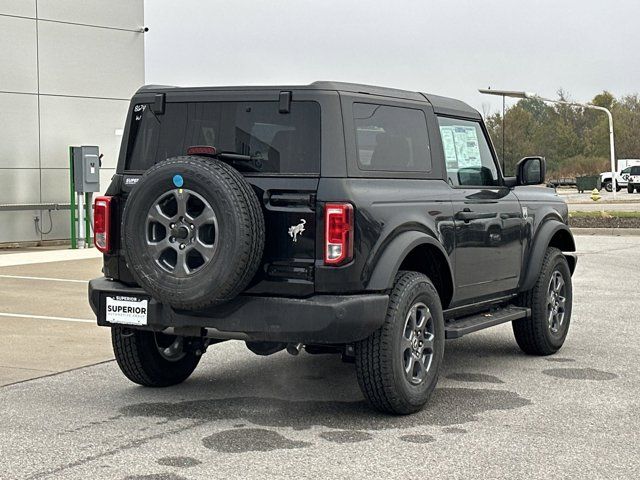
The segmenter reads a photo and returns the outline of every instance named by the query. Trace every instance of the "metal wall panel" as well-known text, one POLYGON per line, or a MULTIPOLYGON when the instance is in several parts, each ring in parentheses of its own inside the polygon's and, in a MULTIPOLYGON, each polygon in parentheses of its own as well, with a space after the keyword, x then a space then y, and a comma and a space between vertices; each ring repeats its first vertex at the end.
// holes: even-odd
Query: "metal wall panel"
POLYGON ((39 26, 39 38, 40 94, 48 94, 129 99, 143 82, 144 74, 144 42, 142 33, 40 21, 39 26))
POLYGON ((69 170, 67 169, 48 169, 43 168, 41 171, 41 182, 42 202, 48 203, 52 202, 57 203, 66 203, 70 201, 69 170))
MULTIPOLYGON (((0 203, 69 202, 68 145, 97 144, 104 155, 101 173, 101 192, 106 189, 114 172, 122 136, 116 133, 123 128, 130 96, 144 83, 144 35, 138 31, 144 25, 143 0, 37 0, 0 0, 0 183, 0 203)), ((52 228, 46 211, 0 212, 0 243, 61 239, 70 237, 69 210, 52 211, 53 228, 49 234, 36 233, 34 217, 40 217, 40 229, 46 231, 52 228)))
POLYGON ((115 133, 124 127, 128 105, 128 101, 84 98, 41 96, 40 114, 41 124, 40 138, 41 146, 41 163, 43 168, 67 168, 69 164, 68 145, 98 145, 103 156, 103 168, 115 168, 122 136, 115 133))
POLYGON ((40 213, 36 211, 24 211, 12 212, 0 211, 0 243, 15 242, 24 242, 40 240, 40 236, 36 234, 33 218, 40 213))
POLYGON ((2 0, 0 3, 0 14, 15 15, 28 17, 35 18, 36 14, 36 0, 2 0))
POLYGON ((25 167, 35 168, 39 167, 38 128, 38 113, 37 96, 24 94, 0 93, 0 168, 25 167))
POLYGON ((115 169, 102 169, 100 173, 100 193, 96 195, 102 195, 109 185, 110 185, 112 176, 115 174, 115 169))
POLYGON ((2 68, 0 76, 0 90, 10 92, 37 93, 37 65, 36 32, 36 20, 4 16, 0 15, 0 64, 2 68))
POLYGON ((40 175, 38 169, 0 169, 0 204, 13 203, 36 203, 40 201, 40 175))
POLYGON ((52 20, 129 29, 140 29, 143 25, 143 0, 118 0, 38 0, 38 18, 52 20))

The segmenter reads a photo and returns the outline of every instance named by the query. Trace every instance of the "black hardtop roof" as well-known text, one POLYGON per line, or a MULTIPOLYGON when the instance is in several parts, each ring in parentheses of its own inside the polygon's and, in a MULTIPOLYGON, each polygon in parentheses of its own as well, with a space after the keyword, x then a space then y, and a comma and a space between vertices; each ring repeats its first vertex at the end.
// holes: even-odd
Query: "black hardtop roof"
POLYGON ((316 81, 308 85, 289 85, 249 86, 215 86, 181 87, 165 85, 145 85, 138 90, 139 93, 158 93, 170 91, 182 91, 199 92, 214 91, 273 90, 277 91, 288 90, 327 90, 341 92, 346 92, 365 95, 372 95, 411 100, 422 102, 426 99, 433 107, 435 112, 447 115, 481 118, 479 112, 467 104, 457 99, 424 93, 392 88, 344 82, 324 81, 316 81))

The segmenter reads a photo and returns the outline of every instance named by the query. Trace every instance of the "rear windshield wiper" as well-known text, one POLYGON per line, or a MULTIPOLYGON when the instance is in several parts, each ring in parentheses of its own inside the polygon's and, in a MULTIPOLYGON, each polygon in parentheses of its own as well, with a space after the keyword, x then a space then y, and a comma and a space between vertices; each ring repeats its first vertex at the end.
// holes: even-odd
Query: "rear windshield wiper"
POLYGON ((241 168, 248 168, 254 171, 258 172, 262 171, 263 163, 265 159, 260 152, 256 152, 256 154, 252 155, 238 154, 240 153, 225 151, 218 151, 215 147, 209 146, 192 146, 187 149, 187 154, 203 156, 231 162, 237 162, 242 164, 241 168))
POLYGON ((218 152, 214 157, 223 160, 233 162, 238 162, 243 164, 242 167, 249 168, 257 172, 263 171, 262 170, 264 158, 260 152, 259 152, 254 155, 250 155, 240 154, 233 152, 218 152))

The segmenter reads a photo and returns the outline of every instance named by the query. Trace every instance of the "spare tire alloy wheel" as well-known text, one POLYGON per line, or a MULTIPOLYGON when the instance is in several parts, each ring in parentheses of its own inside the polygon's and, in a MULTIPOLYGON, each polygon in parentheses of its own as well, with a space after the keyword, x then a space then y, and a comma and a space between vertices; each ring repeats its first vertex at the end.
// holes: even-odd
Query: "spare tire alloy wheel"
POLYGON ((152 206, 148 214, 146 227, 147 237, 147 244, 157 264, 169 273, 182 278, 196 273, 205 266, 214 257, 217 245, 216 234, 218 227, 217 218, 213 209, 206 199, 194 191, 187 189, 173 189, 159 198, 152 206))
POLYGON ((146 172, 130 193, 123 212, 122 244, 128 267, 137 283, 157 301, 185 310, 200 310, 230 301, 245 289, 256 273, 262 259, 265 235, 264 220, 261 204, 254 190, 237 170, 216 159, 188 156, 171 158, 157 164, 146 172))

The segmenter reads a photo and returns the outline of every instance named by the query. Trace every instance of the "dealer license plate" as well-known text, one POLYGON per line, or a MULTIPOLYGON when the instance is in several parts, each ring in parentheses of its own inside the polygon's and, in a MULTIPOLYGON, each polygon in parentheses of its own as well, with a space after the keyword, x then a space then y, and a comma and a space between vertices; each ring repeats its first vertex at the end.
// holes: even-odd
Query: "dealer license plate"
POLYGON ((148 299, 140 299, 133 297, 118 296, 112 297, 107 296, 106 299, 106 322, 115 324, 136 325, 147 325, 148 299))

